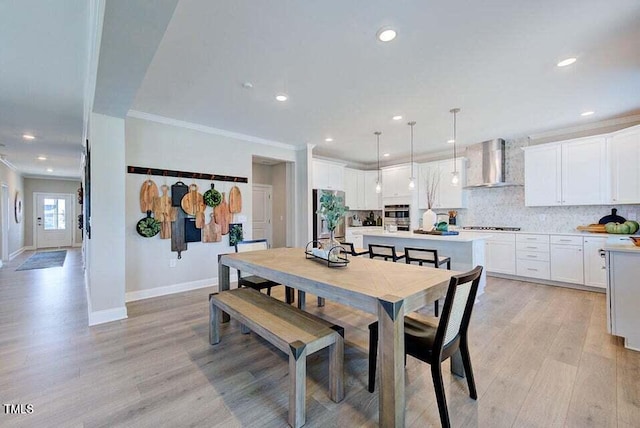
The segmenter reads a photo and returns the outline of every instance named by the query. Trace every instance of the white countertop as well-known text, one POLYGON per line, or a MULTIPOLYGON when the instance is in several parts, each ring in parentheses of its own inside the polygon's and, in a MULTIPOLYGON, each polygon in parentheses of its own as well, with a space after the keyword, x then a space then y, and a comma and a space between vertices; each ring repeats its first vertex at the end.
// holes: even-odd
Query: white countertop
POLYGON ((554 235, 571 236, 594 237, 608 238, 609 237, 621 237, 636 236, 638 235, 625 235, 619 234, 599 233, 583 232, 579 231, 567 232, 538 231, 506 231, 483 230, 455 229, 460 232, 469 233, 467 232, 476 233, 503 234, 507 233, 518 234, 537 234, 554 235))
POLYGON ((399 231, 397 232, 375 231, 368 231, 363 233, 364 236, 376 236, 390 238, 412 239, 421 240, 443 241, 456 242, 471 242, 491 238, 491 233, 482 233, 469 231, 465 231, 457 235, 436 235, 416 234, 412 232, 399 231))
POLYGON ((609 237, 603 248, 606 251, 611 251, 630 252, 640 254, 640 247, 635 246, 631 240, 626 237, 609 237))

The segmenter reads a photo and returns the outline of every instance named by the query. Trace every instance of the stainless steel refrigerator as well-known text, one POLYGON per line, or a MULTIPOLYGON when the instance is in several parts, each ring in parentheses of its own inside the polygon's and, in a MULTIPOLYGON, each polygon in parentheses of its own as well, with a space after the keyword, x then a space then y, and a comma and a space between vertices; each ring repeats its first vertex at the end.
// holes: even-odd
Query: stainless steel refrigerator
MULTIPOLYGON (((321 189, 313 189, 313 240, 316 241, 322 239, 328 239, 330 235, 326 222, 317 212, 320 206, 320 200, 323 190, 321 189)), ((334 232, 334 238, 343 243, 345 237, 346 225, 346 218, 343 216, 334 232)), ((345 194, 341 191, 324 190, 324 191, 333 193, 342 198, 344 203, 345 194)))

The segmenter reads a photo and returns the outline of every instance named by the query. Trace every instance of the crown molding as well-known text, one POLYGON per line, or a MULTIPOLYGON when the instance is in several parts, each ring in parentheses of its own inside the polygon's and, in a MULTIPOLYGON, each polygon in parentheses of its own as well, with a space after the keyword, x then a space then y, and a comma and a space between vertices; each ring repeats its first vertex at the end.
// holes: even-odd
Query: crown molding
POLYGON ((197 131, 209 134, 227 137, 279 148, 290 150, 301 150, 298 146, 244 134, 211 127, 190 122, 175 119, 136 110, 128 110, 127 117, 145 120, 154 122, 178 127, 197 131))
POLYGON ((640 123, 640 114, 633 115, 588 123, 575 126, 532 134, 528 135, 528 138, 532 141, 564 136, 567 135, 599 130, 605 128, 620 126, 622 128, 640 123))

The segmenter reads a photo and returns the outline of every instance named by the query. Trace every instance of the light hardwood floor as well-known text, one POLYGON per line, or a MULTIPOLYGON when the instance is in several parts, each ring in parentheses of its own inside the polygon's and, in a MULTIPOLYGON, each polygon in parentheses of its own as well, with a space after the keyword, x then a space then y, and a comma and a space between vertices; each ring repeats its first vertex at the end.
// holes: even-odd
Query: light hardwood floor
MULTIPOLYGON (((127 320, 88 328, 80 251, 70 250, 63 268, 15 272, 15 268, 31 254, 23 254, 0 269, 0 403, 33 404, 34 412, 28 415, 6 415, 0 407, 0 426, 48 427, 180 426, 225 427, 243 426, 286 427, 288 394, 288 367, 286 355, 255 335, 242 335, 236 322, 221 327, 222 342, 214 348, 208 344, 208 288, 129 304, 127 320)), ((475 307, 470 329, 471 351, 479 397, 477 401, 469 399, 465 381, 447 374, 445 387, 453 426, 474 427, 625 427, 640 426, 640 353, 623 349, 621 341, 606 334, 604 295, 494 278, 489 278, 486 291, 475 307)), ((328 301, 324 308, 307 305, 308 310, 345 327, 345 400, 335 404, 328 396, 327 350, 308 357, 307 427, 350 427, 378 425, 377 395, 366 392, 367 373, 368 325, 373 316, 328 301)), ((428 366, 409 357, 406 373, 408 427, 439 426, 437 407, 428 366)), ((273 294, 282 298, 284 287, 277 287, 273 294)))

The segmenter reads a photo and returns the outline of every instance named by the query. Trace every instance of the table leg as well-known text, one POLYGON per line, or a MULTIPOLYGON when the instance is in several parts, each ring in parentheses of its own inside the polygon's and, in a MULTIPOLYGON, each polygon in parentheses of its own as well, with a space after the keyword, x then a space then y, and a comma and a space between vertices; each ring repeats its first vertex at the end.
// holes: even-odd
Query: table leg
MULTIPOLYGON (((218 286, 220 292, 230 289, 230 280, 229 276, 230 272, 229 267, 221 263, 221 257, 219 257, 218 274, 218 286)), ((230 318, 227 313, 223 312, 222 317, 222 322, 224 323, 229 322, 230 318)))
POLYGON ((454 374, 460 377, 464 378, 465 376, 464 368, 461 354, 460 349, 457 349, 454 354, 450 357, 451 371, 454 374))
POLYGON ((404 356, 405 350, 404 341, 404 319, 403 300, 394 296, 387 295, 378 299, 379 339, 380 376, 379 401, 379 426, 384 427, 405 427, 405 397, 404 356))
POLYGON ((306 308, 306 292, 301 290, 298 290, 298 308, 302 310, 305 310, 306 308))

